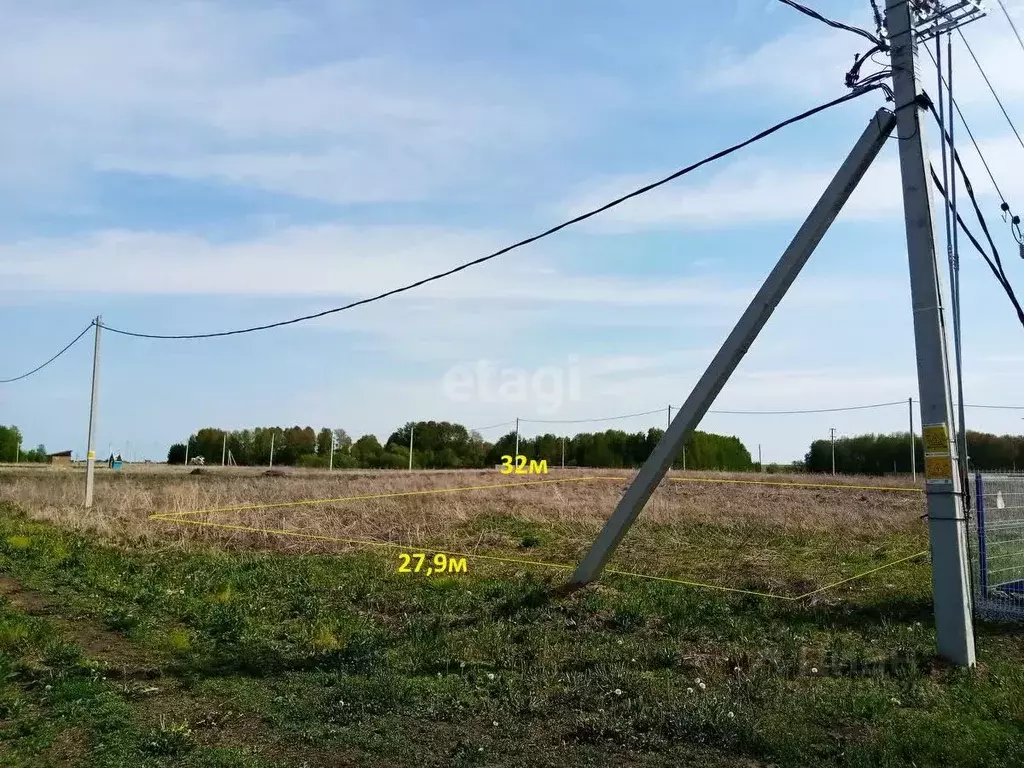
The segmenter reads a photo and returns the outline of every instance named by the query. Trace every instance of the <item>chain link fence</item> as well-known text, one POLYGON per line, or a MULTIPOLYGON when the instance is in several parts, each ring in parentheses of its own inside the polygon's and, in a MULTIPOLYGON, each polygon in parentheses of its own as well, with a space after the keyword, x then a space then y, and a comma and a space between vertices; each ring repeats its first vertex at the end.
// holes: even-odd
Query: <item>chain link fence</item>
POLYGON ((978 618, 1003 621, 1024 621, 1024 473, 1004 473, 998 474, 979 473, 975 476, 976 514, 969 521, 971 543, 975 612, 978 618))

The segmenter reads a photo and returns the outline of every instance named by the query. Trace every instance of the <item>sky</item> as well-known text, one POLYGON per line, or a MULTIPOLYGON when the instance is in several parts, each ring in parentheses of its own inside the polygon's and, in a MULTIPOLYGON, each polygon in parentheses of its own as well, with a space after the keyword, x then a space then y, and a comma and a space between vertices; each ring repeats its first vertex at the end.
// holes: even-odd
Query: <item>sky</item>
MULTIPOLYGON (((98 315, 111 327, 151 333, 204 333, 267 323, 328 309, 439 272, 529 235, 844 93, 843 75, 866 40, 824 26, 773 0, 702 3, 523 0, 513 4, 400 0, 320 0, 132 3, 0 0, 0 327, 5 329, 0 379, 29 371, 63 346, 98 315)), ((830 110, 576 228, 417 290, 319 320, 255 334, 207 340, 147 340, 102 333, 96 450, 154 459, 198 428, 306 424, 381 437, 409 420, 452 420, 496 438, 518 417, 524 435, 665 426, 668 406, 682 402, 884 97, 879 92, 830 110), (658 413, 610 422, 546 424, 647 411, 658 413)), ((878 409, 792 416, 708 414, 700 428, 738 436, 767 462, 796 460, 834 427, 838 435, 905 430, 917 384, 896 141, 891 141, 714 404, 716 410, 795 410, 900 402, 878 409)), ((961 249, 965 402, 1024 407, 1023 330, 980 257, 961 249)), ((52 365, 27 380, 0 386, 0 423, 19 425, 27 445, 85 454, 92 352, 91 334, 52 365)), ((957 46, 956 95, 1011 205, 1024 212, 1024 154, 962 46, 957 46)), ((996 5, 991 15, 964 30, 1015 121, 1024 128, 1024 54, 996 5)), ((1024 294, 1024 267, 984 170, 965 140, 959 145, 1012 278, 1024 294)), ((971 408, 969 428, 1020 434, 1023 411, 971 408)), ((872 29, 869 3, 815 0, 820 12, 872 29)), ((935 93, 935 70, 924 61, 924 88, 935 93)), ((1024 0, 1010 1, 1011 14, 1024 26, 1024 0)))

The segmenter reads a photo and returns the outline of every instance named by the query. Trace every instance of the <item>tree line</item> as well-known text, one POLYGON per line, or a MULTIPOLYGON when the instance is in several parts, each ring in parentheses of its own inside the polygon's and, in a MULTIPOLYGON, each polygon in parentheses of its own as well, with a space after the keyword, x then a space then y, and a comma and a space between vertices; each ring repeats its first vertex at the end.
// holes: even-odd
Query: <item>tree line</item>
MULTIPOLYGON (((235 464, 246 466, 269 465, 272 451, 274 466, 398 469, 409 467, 410 437, 413 445, 413 467, 424 469, 483 468, 501 463, 502 456, 515 454, 516 435, 513 430, 492 443, 462 425, 448 422, 423 421, 407 423, 392 433, 383 444, 372 433, 353 441, 343 429, 300 427, 263 427, 234 431, 205 427, 189 437, 188 443, 173 444, 168 452, 168 464, 182 464, 201 455, 206 463, 218 463, 228 454, 235 464)), ((665 432, 654 427, 645 432, 628 433, 619 430, 563 436, 548 434, 530 438, 520 436, 518 453, 534 460, 546 460, 551 467, 564 465, 574 467, 635 468, 641 465, 665 432)), ((746 471, 755 468, 749 452, 738 438, 696 431, 687 440, 685 450, 686 468, 746 471)), ((673 465, 680 468, 685 464, 682 450, 673 465)))
MULTIPOLYGON (((837 473, 852 474, 881 475, 893 472, 910 474, 911 470, 910 445, 910 432, 884 434, 867 434, 835 439, 835 468, 837 473)), ((1024 468, 1024 436, 999 435, 967 430, 969 467, 981 471, 1016 471, 1017 467, 1024 468)), ((810 472, 832 472, 832 445, 829 439, 814 441, 804 459, 804 468, 810 472)), ((924 459, 924 446, 919 436, 915 441, 915 463, 918 471, 922 471, 924 459)))
POLYGON ((45 446, 41 444, 34 449, 28 450, 21 450, 22 435, 18 427, 13 425, 8 426, 0 425, 0 462, 10 462, 43 463, 47 461, 48 457, 45 446))

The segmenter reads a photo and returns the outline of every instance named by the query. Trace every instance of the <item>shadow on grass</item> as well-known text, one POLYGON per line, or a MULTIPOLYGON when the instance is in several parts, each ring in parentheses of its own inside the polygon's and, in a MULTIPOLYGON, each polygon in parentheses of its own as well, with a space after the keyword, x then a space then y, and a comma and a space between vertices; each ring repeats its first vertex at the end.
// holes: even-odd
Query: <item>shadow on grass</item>
POLYGON ((864 603, 845 602, 822 604, 795 604, 796 609, 792 620, 794 625, 827 627, 862 631, 890 624, 932 623, 934 606, 930 598, 919 596, 902 596, 894 595, 864 603))

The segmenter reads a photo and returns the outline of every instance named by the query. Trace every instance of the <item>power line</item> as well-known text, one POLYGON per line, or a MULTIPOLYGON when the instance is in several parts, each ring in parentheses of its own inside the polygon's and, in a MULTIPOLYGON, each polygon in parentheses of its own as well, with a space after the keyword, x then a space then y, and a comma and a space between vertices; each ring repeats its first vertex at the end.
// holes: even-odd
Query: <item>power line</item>
MULTIPOLYGON (((954 96, 952 100, 955 108, 984 166, 986 171, 1002 202, 1006 204, 1006 200, 976 139, 972 130, 967 122, 959 105, 954 96)), ((938 63, 935 56, 925 45, 924 49, 928 54, 935 66, 938 67, 938 63)), ((942 82, 948 87, 948 85, 943 77, 942 82)))
POLYGON ((622 420, 631 418, 656 414, 665 414, 665 407, 655 410, 616 416, 586 419, 562 420, 520 419, 520 423, 560 424, 570 424, 589 423, 604 422, 618 420, 622 420))
MULTIPOLYGON (((989 409, 1000 410, 1024 410, 1024 405, 1020 406, 995 405, 985 404, 974 404, 964 403, 965 408, 989 409)), ((919 400, 913 398, 912 402, 919 404, 919 400)), ((953 405, 958 405, 958 403, 953 403, 953 405)))
POLYGON ((496 428, 504 426, 510 426, 516 424, 513 420, 487 426, 474 428, 468 430, 469 433, 487 431, 496 428))
MULTIPOLYGON (((1011 228, 1011 233, 1019 245, 1024 246, 1024 234, 1020 227, 1020 217, 1014 214, 994 175, 986 157, 982 151, 980 146, 956 99, 951 94, 950 99, 970 139, 1001 202, 1001 211, 1004 216, 1004 222, 1008 217, 1011 228)), ((924 50, 928 53, 934 65, 938 68, 938 63, 935 56, 928 47, 924 45, 924 50)), ((940 81, 949 88, 944 78, 940 81)))
POLYGON ((793 0, 778 0, 781 2, 816 20, 824 23, 831 27, 851 32, 866 38, 876 44, 884 47, 884 43, 880 38, 861 28, 848 25, 828 18, 816 11, 793 0))
POLYGON ((965 45, 998 105, 1020 144, 1024 149, 1024 140, 1013 122, 988 76, 967 40, 962 31, 958 29, 957 31, 965 45))
MULTIPOLYGON (((708 411, 709 414, 724 415, 797 415, 830 413, 856 411, 906 405, 907 399, 895 401, 833 408, 793 410, 723 410, 713 409, 708 411)), ((653 415, 663 415, 667 410, 663 407, 654 410, 613 416, 578 419, 519 419, 520 424, 578 424, 606 422, 653 415)), ((964 404, 966 408, 1005 410, 1024 410, 1024 406, 1009 406, 986 404, 964 404)), ((485 427, 473 428, 470 432, 486 430, 515 424, 514 419, 485 427)), ((973 235, 965 228, 965 232, 973 241, 973 235)))
MULTIPOLYGON (((1020 321, 1024 326, 1024 312, 1002 267, 1001 260, 986 223, 977 202, 969 181, 960 163, 958 155, 954 154, 957 164, 964 178, 967 189, 984 232, 992 249, 994 260, 987 253, 965 223, 958 212, 956 218, 961 228, 981 255, 1012 303, 1020 321)), ((941 182, 936 171, 932 165, 931 172, 933 181, 942 196, 949 202, 948 195, 941 182)))
POLYGON ((1010 27, 1019 43, 1024 52, 1024 38, 1022 38, 1021 34, 1018 30, 1003 0, 997 0, 1008 22, 1010 27))
POLYGON ((1005 410, 1024 410, 1024 406, 1010 406, 994 405, 972 404, 964 404, 966 408, 988 409, 1005 410))
POLYGON ((792 410, 768 410, 764 411, 748 410, 709 410, 707 413, 735 415, 785 415, 812 414, 864 410, 906 404, 906 400, 855 406, 820 409, 792 410))
POLYGON ((46 361, 37 367, 21 375, 12 378, 4 379, 0 379, 0 384, 4 384, 11 383, 25 379, 44 369, 59 358, 71 348, 76 343, 96 324, 94 320, 84 329, 70 342, 58 352, 46 361))
MULTIPOLYGON (((729 410, 711 409, 706 413, 721 415, 791 415, 829 413, 862 410, 893 406, 906 406, 906 400, 852 406, 818 409, 790 410, 729 410)), ((663 407, 658 409, 614 416, 580 419, 548 420, 519 418, 520 423, 559 424, 570 424, 593 423, 612 421, 652 415, 664 415, 667 410, 663 407)), ((508 424, 513 422, 504 422, 508 424)))
POLYGON ((554 226, 540 233, 448 270, 400 287, 338 307, 283 321, 227 331, 193 334, 154 334, 134 332, 103 325, 106 330, 125 336, 154 339, 200 339, 238 335, 291 325, 337 313, 375 302, 450 276, 469 268, 486 262, 552 235, 566 228, 592 218, 629 200, 642 195, 751 145, 785 128, 834 107, 857 98, 881 87, 879 84, 872 84, 853 91, 841 97, 813 108, 779 123, 740 143, 720 151, 654 182, 619 197, 599 207, 554 226))

